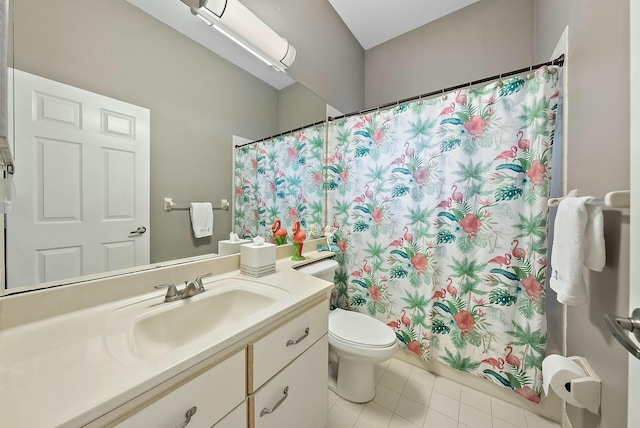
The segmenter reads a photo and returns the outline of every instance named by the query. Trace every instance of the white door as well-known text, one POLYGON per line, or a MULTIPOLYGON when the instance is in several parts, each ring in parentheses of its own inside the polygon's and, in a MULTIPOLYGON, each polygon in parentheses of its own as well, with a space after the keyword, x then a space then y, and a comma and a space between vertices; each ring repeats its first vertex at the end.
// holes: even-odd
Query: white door
MULTIPOLYGON (((630 1, 630 62, 631 66, 630 85, 630 113, 631 139, 630 143, 631 151, 630 155, 631 161, 631 214, 630 227, 631 231, 630 260, 630 292, 629 313, 629 317, 635 308, 640 308, 640 267, 637 262, 640 258, 640 123, 638 119, 640 115, 640 4, 635 1, 630 1)), ((640 422, 640 366, 640 361, 629 354, 628 407, 628 427, 638 426, 640 422)))
POLYGON ((15 171, 14 179, 16 192, 12 212, 7 219, 7 287, 26 286, 149 263, 149 190, 150 114, 149 110, 27 73, 14 70, 14 87, 13 124, 15 171))

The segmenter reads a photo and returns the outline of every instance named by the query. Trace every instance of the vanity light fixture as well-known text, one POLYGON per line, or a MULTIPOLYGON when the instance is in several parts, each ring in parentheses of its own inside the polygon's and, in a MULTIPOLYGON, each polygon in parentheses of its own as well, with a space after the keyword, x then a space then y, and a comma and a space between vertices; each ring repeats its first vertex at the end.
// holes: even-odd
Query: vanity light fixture
MULTIPOLYGON (((241 41, 223 29, 219 26, 210 21, 206 18, 199 14, 195 15, 208 25, 215 29, 228 38, 237 44, 260 60, 269 66, 273 66, 273 64, 241 41)), ((281 71, 277 67, 276 70, 281 71)))
POLYGON ((180 0, 190 7, 192 13, 266 64, 278 71, 284 72, 295 60, 296 50, 288 41, 280 36, 271 28, 237 0, 180 0))

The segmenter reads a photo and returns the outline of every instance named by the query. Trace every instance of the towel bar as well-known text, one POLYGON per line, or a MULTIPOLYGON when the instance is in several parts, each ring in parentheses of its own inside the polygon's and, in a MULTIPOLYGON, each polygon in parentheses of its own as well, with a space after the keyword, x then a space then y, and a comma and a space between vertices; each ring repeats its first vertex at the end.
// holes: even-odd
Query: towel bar
MULTIPOLYGON (((163 211, 182 210, 189 210, 190 208, 189 203, 181 203, 173 202, 172 198, 163 198, 163 211)), ((222 199, 220 205, 221 206, 213 206, 213 210, 222 210, 229 211, 229 203, 227 199, 222 199)))
MULTIPOLYGON (((630 190, 625 190, 623 191, 616 191, 608 192, 603 199, 595 199, 586 203, 587 205, 596 206, 600 206, 606 209, 626 209, 630 208, 630 190)), ((562 197, 548 198, 548 207, 556 208, 561 200, 567 197, 578 197, 578 189, 573 189, 566 196, 562 197)))

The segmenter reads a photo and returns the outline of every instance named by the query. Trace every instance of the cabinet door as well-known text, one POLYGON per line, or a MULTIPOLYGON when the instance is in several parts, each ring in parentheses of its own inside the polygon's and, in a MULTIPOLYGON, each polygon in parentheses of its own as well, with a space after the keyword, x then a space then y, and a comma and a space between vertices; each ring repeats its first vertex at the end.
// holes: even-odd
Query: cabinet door
POLYGON ((328 357, 328 339, 325 335, 249 398, 253 401, 254 414, 252 416, 255 428, 281 428, 288 427, 325 428, 327 421, 328 357))
POLYGON ((247 427, 246 414, 246 403, 244 402, 212 427, 213 428, 243 428, 247 427))
POLYGON ((328 331, 328 300, 324 301, 279 328, 253 344, 253 376, 249 386, 249 393, 258 389, 269 379, 314 343, 328 331))
POLYGON ((245 350, 243 349, 199 376, 179 387, 141 410, 118 425, 117 428, 140 428, 144 427, 163 428, 174 428, 179 426, 187 420, 187 412, 195 406, 196 410, 186 427, 191 428, 209 428, 238 405, 245 400, 245 350))

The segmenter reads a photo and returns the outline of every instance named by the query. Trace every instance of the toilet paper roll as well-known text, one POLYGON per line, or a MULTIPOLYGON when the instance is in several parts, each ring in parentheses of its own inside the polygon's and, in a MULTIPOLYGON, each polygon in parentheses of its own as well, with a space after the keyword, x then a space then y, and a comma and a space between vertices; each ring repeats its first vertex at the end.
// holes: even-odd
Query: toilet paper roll
POLYGON ((587 376, 582 368, 576 363, 561 355, 549 355, 542 361, 543 388, 547 396, 549 392, 549 386, 562 399, 572 405, 583 408, 584 406, 575 399, 572 395, 569 387, 572 380, 587 376))

